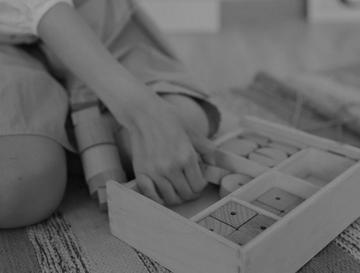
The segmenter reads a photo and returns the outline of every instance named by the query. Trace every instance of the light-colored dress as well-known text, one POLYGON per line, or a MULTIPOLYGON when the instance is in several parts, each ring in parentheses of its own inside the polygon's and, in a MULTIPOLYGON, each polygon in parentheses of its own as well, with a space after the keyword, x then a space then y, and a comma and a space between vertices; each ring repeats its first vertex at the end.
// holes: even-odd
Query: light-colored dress
POLYGON ((66 3, 73 6, 73 0, 0 0, 0 42, 14 43, 25 42, 32 42, 36 39, 37 33, 37 28, 40 21, 44 14, 55 5, 59 3, 66 3))
POLYGON ((64 2, 74 7, 98 36, 103 43, 119 62, 140 80, 158 93, 176 93, 193 97, 205 110, 211 122, 213 132, 217 129, 219 122, 219 115, 217 109, 207 101, 207 96, 189 76, 157 28, 141 9, 131 0, 0 0, 0 135, 38 135, 48 137, 58 142, 70 150, 74 150, 73 146, 68 139, 68 131, 64 127, 68 116, 71 100, 80 101, 84 90, 93 95, 86 86, 80 82, 72 79, 62 78, 66 73, 62 73, 63 68, 37 37, 37 27, 44 14, 57 4, 64 2))

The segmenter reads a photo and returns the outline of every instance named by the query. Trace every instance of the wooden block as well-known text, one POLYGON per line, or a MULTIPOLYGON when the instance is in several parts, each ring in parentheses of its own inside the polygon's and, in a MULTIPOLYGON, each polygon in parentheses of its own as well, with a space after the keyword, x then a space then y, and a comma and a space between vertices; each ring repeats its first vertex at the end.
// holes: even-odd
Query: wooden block
POLYGON ((272 168, 273 167, 276 165, 276 162, 272 159, 263 155, 259 154, 255 152, 249 155, 249 159, 252 161, 259 163, 261 165, 272 168))
POLYGON ((257 215, 247 223, 244 225, 248 225, 253 227, 259 230, 263 231, 267 229, 269 227, 276 222, 276 220, 267 216, 263 215, 257 215))
POLYGON ((256 199, 259 202, 278 210, 282 213, 286 213, 288 212, 297 206, 305 200, 305 199, 283 190, 279 188, 274 187, 263 194, 256 199))
POLYGON ((244 245, 261 233, 269 227, 274 223, 277 221, 269 217, 262 215, 257 215, 243 225, 237 230, 230 234, 227 238, 236 243, 240 245, 244 245))
POLYGON ((263 148, 255 150, 255 153, 265 156, 273 160, 274 160, 276 165, 280 163, 286 159, 287 157, 286 153, 281 150, 272 148, 263 148))
POLYGON ((266 172, 268 169, 267 167, 256 162, 252 161, 240 156, 224 151, 217 149, 212 155, 212 160, 210 160, 204 156, 203 157, 204 162, 209 164, 213 164, 221 168, 228 170, 233 173, 239 173, 248 175, 252 177, 256 177, 266 172), (214 160, 216 162, 210 162, 214 160))
POLYGON ((303 178, 303 179, 317 186, 323 187, 324 186, 328 184, 328 182, 314 175, 309 175, 303 178))
POLYGON ((226 224, 210 216, 209 216, 198 222, 198 224, 208 229, 209 230, 225 237, 229 235, 233 232, 235 231, 235 229, 229 225, 226 224))
POLYGON ((113 134, 112 128, 106 122, 100 111, 96 105, 95 107, 87 108, 83 110, 72 113, 72 118, 74 125, 74 129, 78 146, 79 152, 82 153, 87 149, 94 146, 101 144, 115 144, 115 140, 113 134))
POLYGON ((100 210, 102 211, 106 211, 107 209, 107 198, 106 187, 100 187, 99 189, 98 187, 97 193, 98 201, 100 210))
POLYGON ((100 172, 97 174, 89 178, 87 181, 89 188, 90 195, 92 195, 93 196, 96 192, 98 188, 105 188, 106 186, 106 182, 110 180, 114 180, 120 182, 118 183, 124 182, 126 181, 124 172, 121 168, 117 168, 115 169, 110 169, 100 172))
POLYGON ((285 213, 279 210, 269 206, 256 200, 252 201, 251 204, 252 204, 267 211, 279 216, 283 216, 284 214, 285 213))
POLYGON ((220 190, 219 194, 221 198, 225 197, 227 195, 236 190, 245 184, 246 184, 252 180, 253 179, 249 176, 242 174, 230 174, 223 177, 220 183, 220 190))
POLYGON ((275 141, 273 141, 269 143, 269 147, 274 148, 280 150, 284 152, 289 156, 290 156, 298 152, 300 149, 296 147, 286 143, 275 141))
POLYGON ((244 245, 250 241, 254 238, 259 234, 262 232, 258 232, 258 230, 251 228, 244 227, 240 227, 239 229, 234 231, 233 233, 226 237, 229 239, 229 240, 234 242, 237 244, 242 245, 240 246, 244 245))
POLYGON ((243 139, 246 139, 256 143, 260 146, 263 146, 261 147, 267 146, 270 141, 269 139, 265 137, 255 133, 246 133, 242 135, 243 139))
POLYGON ((258 145, 254 142, 250 140, 246 139, 243 139, 235 138, 228 141, 227 141, 218 147, 221 149, 241 156, 245 156, 249 154, 253 151, 258 148, 258 145))
POLYGON ((243 224, 258 214, 254 211, 244 206, 232 201, 230 201, 230 202, 221 207, 211 214, 211 216, 231 226, 236 229, 237 228, 238 228, 243 224))
POLYGON ((204 167, 205 169, 203 172, 204 179, 208 182, 213 184, 217 184, 219 185, 222 178, 230 173, 230 171, 214 166, 210 166, 208 165, 204 167))

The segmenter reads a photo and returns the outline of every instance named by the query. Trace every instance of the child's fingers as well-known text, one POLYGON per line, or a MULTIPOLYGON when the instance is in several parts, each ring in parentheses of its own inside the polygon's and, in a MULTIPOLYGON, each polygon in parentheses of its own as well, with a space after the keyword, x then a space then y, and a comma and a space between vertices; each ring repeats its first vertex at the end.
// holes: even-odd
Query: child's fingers
POLYGON ((199 193, 206 187, 207 183, 204 178, 202 172, 200 168, 199 161, 197 157, 198 156, 193 156, 186 164, 184 169, 185 175, 194 193, 199 193))
POLYGON ((165 203, 169 205, 177 205, 182 203, 181 199, 176 192, 171 182, 165 177, 159 176, 155 176, 153 179, 157 189, 165 203))
POLYGON ((171 172, 170 173, 168 179, 171 181, 172 185, 182 200, 188 201, 194 199, 195 197, 194 193, 187 180, 183 171, 179 170, 175 170, 171 172))
POLYGON ((215 165, 214 152, 217 148, 215 144, 210 140, 205 137, 193 136, 191 136, 191 140, 194 147, 196 151, 200 156, 206 164, 215 165))
POLYGON ((164 202, 161 198, 157 192, 156 188, 153 182, 148 176, 144 175, 140 174, 142 175, 138 175, 136 179, 137 185, 137 186, 142 194, 159 203, 160 204, 164 204, 164 202))

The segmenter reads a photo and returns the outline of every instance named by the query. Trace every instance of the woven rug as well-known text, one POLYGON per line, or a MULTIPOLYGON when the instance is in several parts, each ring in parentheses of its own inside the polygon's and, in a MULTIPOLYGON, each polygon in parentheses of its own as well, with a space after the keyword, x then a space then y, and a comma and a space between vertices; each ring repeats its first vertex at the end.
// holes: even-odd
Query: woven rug
MULTIPOLYGON (((0 273, 150 273, 164 273, 171 272, 140 252, 114 237, 110 233, 106 214, 99 211, 96 201, 90 199, 82 177, 72 176, 69 180, 68 190, 61 207, 51 218, 39 224, 21 229, 0 231, 0 273)), ((229 92, 216 96, 216 102, 228 110, 224 115, 234 115, 233 123, 224 126, 233 126, 239 122, 238 118, 244 114, 252 114, 279 122, 292 123, 291 114, 294 109, 292 103, 296 103, 293 96, 284 96, 287 86, 268 75, 262 73, 257 76, 249 87, 245 89, 235 89, 229 92)), ((298 272, 302 273, 360 273, 360 220, 357 220, 298 272)), ((318 125, 322 123, 327 124, 328 120, 305 105, 298 125, 311 123, 318 125)), ((339 139, 337 131, 328 126, 318 126, 319 130, 313 133, 339 139)), ((354 143, 360 143, 355 135, 345 130, 341 135, 342 140, 354 143)))

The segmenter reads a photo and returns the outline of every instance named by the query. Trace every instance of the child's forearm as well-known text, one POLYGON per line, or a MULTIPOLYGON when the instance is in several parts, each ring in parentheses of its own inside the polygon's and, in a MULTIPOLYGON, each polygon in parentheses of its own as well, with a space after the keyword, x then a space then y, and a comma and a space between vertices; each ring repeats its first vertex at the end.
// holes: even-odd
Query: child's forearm
POLYGON ((132 120, 135 114, 145 110, 144 105, 151 106, 148 100, 156 95, 146 89, 145 85, 142 84, 117 62, 87 25, 71 6, 61 3, 56 5, 46 13, 40 22, 38 29, 39 35, 49 49, 54 52, 67 68, 92 89, 109 108, 120 122, 124 125, 128 125, 133 124, 132 120), (138 111, 133 110, 137 105, 138 111))
POLYGON ((162 98, 174 105, 176 109, 177 114, 185 128, 189 130, 198 135, 206 137, 209 133, 209 127, 210 127, 208 119, 205 112, 198 103, 195 102, 194 99, 184 95, 172 94, 166 94, 161 96, 162 98))

